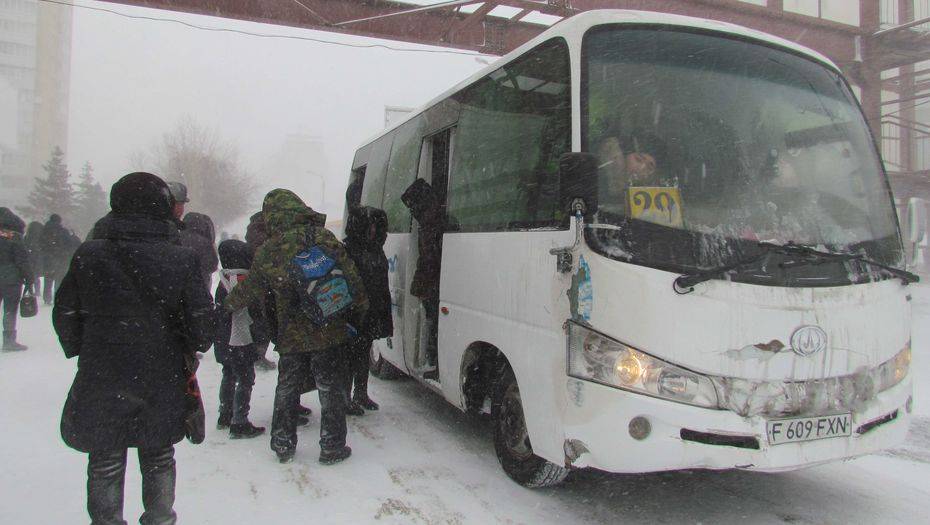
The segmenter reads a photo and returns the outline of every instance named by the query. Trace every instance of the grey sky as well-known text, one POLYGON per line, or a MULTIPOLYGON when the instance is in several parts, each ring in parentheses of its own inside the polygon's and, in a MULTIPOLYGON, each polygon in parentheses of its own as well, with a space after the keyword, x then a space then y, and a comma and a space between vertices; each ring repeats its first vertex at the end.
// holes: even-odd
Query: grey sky
MULTIPOLYGON (((86 160, 93 163, 102 182, 109 184, 130 169, 129 154, 150 145, 187 114, 204 125, 215 127, 224 138, 237 142, 244 165, 254 173, 263 191, 283 185, 301 192, 300 173, 262 173, 289 133, 303 133, 324 139, 332 172, 327 182, 327 202, 340 201, 352 156, 359 143, 383 128, 384 106, 418 106, 485 65, 472 57, 448 54, 406 53, 380 49, 358 49, 303 41, 259 38, 235 34, 202 31, 171 23, 128 19, 111 14, 75 8, 73 40, 68 162, 74 173, 86 160)), ((131 14, 170 18, 202 25, 273 34, 297 35, 351 43, 385 42, 319 32, 93 2, 83 3, 131 14)), ((392 46, 409 48, 418 46, 393 42, 392 46)))

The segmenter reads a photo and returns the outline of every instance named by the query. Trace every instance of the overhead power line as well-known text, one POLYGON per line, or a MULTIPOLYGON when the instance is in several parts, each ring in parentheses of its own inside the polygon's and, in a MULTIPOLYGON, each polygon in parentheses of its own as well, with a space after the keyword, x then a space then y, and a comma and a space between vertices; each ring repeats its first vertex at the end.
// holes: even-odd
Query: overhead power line
POLYGON ((37 0, 41 2, 111 14, 129 19, 172 23, 198 30, 221 33, 231 33, 261 38, 294 40, 361 49, 372 49, 377 48, 400 52, 460 55, 474 57, 483 57, 481 53, 443 49, 439 50, 429 49, 401 48, 383 44, 356 44, 303 36, 263 33, 227 28, 204 26, 176 19, 141 15, 133 15, 110 9, 73 3, 61 0, 37 0))

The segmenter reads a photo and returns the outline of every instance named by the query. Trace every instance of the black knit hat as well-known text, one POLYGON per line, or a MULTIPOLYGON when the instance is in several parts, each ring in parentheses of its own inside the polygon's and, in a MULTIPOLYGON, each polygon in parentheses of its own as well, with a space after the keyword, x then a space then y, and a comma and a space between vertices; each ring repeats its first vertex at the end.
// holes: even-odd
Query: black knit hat
POLYGON ((218 247, 218 253, 221 264, 224 269, 250 269, 253 259, 252 254, 252 250, 245 242, 234 239, 228 239, 221 242, 218 247))
POLYGON ((126 175, 113 184, 110 193, 110 205, 113 212, 119 214, 142 214, 170 220, 172 209, 174 204, 167 185, 161 178, 150 173, 142 172, 135 172, 126 175))

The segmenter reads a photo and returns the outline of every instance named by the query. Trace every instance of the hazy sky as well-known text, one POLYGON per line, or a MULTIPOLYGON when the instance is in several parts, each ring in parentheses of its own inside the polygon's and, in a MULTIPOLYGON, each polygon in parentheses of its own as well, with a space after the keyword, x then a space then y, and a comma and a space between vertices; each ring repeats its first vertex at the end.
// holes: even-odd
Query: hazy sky
MULTIPOLYGON (((384 106, 419 106, 483 66, 487 60, 462 55, 400 52, 381 49, 358 49, 299 40, 271 39, 198 30, 171 23, 128 19, 117 15, 74 8, 68 162, 74 173, 86 160, 95 165, 98 177, 107 185, 130 170, 129 154, 148 147, 186 115, 217 129, 221 136, 237 143, 244 165, 255 174, 263 192, 277 186, 287 186, 301 193, 301 173, 266 173, 261 171, 291 133, 311 134, 325 141, 332 173, 327 182, 327 201, 340 202, 355 147, 383 127, 384 106)), ((85 1, 81 3, 129 14, 177 19, 200 25, 271 34, 302 36, 357 44, 386 43, 396 47, 430 49, 420 46, 222 19, 85 1)))

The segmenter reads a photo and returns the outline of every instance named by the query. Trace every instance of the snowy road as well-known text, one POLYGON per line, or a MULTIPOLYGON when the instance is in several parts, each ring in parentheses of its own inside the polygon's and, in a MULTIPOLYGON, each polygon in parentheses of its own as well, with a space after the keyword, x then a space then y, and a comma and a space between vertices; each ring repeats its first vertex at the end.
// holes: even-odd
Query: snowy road
MULTIPOLYGON (((179 479, 176 509, 182 523, 215 524, 264 523, 416 523, 421 524, 554 523, 930 523, 930 357, 930 287, 915 289, 914 361, 919 378, 917 412, 906 446, 886 454, 785 474, 690 472, 622 476, 583 472, 556 489, 530 491, 511 483, 501 471, 495 458, 487 424, 469 418, 412 381, 383 382, 373 379, 372 396, 382 404, 382 411, 350 419, 349 441, 355 452, 351 460, 327 468, 316 463, 318 431, 316 420, 302 430, 295 463, 278 465, 266 439, 229 441, 223 433, 212 430, 219 368, 208 353, 198 374, 207 397, 208 437, 204 445, 180 444, 177 449, 179 479)), ((0 419, 4 424, 0 439, 0 524, 85 524, 84 495, 86 457, 63 446, 58 431, 60 411, 76 365, 63 357, 50 326, 49 307, 36 318, 21 322, 21 340, 32 348, 28 352, 0 355, 0 419)), ((259 373, 253 403, 253 422, 269 426, 275 373, 259 373)), ((132 524, 141 512, 137 463, 133 457, 128 468, 125 517, 132 524)), ((309 394, 303 400, 317 412, 318 402, 309 394)))

